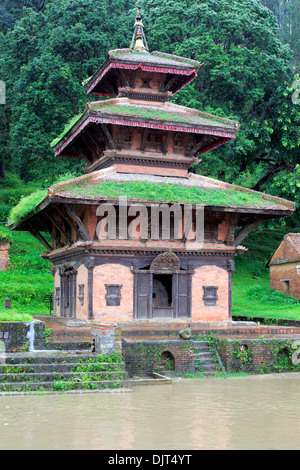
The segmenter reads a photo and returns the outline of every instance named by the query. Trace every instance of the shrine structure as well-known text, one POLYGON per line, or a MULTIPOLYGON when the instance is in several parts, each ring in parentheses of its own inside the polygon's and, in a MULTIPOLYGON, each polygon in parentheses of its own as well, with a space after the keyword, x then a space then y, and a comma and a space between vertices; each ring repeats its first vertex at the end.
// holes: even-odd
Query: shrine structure
POLYGON ((81 159, 85 163, 83 176, 51 186, 45 199, 19 222, 13 229, 29 231, 43 243, 47 251, 42 255, 53 264, 54 284, 54 315, 65 318, 75 318, 79 320, 126 324, 140 321, 215 322, 231 320, 231 277, 234 267, 234 256, 246 250, 241 243, 249 233, 265 220, 290 215, 295 205, 289 201, 189 172, 191 167, 199 162, 199 156, 229 142, 236 137, 239 127, 237 122, 169 102, 176 92, 193 80, 203 65, 197 61, 160 52, 149 52, 142 21, 139 12, 136 18, 131 48, 109 51, 107 59, 85 84, 87 93, 109 98, 87 103, 84 112, 74 120, 52 144, 56 157, 81 159), (202 229, 202 237, 193 239, 190 235, 197 233, 197 222, 202 229), (51 233, 52 244, 43 236, 43 232, 51 233), (169 223, 160 214, 169 210, 169 223), (109 226, 111 219, 116 225, 109 226))

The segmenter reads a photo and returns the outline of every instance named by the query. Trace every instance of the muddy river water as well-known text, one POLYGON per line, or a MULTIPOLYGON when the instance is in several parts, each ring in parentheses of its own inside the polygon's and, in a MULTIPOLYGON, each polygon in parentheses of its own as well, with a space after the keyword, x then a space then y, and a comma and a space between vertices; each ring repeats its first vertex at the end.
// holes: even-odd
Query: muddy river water
POLYGON ((192 379, 175 381, 171 384, 151 386, 139 386, 127 393, 98 393, 39 395, 0 396, 0 449, 43 449, 47 450, 66 449, 145 450, 188 450, 205 449, 209 450, 270 449, 300 449, 300 374, 279 374, 260 376, 192 379))

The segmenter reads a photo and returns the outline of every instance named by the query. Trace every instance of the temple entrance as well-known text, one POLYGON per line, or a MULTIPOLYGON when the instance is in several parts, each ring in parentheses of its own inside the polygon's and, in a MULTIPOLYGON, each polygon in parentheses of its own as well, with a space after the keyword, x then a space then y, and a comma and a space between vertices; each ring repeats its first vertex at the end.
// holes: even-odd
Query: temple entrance
POLYGON ((160 255, 153 261, 151 265, 143 269, 134 271, 135 275, 134 282, 134 312, 135 318, 189 318, 191 315, 191 287, 192 271, 182 269, 178 258, 175 254, 166 252, 160 255))
POLYGON ((173 304, 174 306, 173 297, 173 275, 167 274, 153 274, 152 299, 152 309, 153 317, 162 316, 173 316, 173 304))
POLYGON ((62 270, 60 276, 61 274, 61 308, 60 313, 61 317, 72 318, 76 318, 76 277, 77 273, 73 267, 69 267, 62 270))

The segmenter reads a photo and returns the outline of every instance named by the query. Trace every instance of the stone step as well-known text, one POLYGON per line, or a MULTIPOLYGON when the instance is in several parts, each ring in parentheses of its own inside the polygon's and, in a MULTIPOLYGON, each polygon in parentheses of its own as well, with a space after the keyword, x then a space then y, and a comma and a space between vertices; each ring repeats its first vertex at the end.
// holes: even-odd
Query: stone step
POLYGON ((123 371, 113 371, 91 372, 67 372, 55 371, 51 373, 47 372, 35 373, 16 373, 0 374, 0 384, 6 383, 25 382, 55 382, 60 380, 71 381, 94 380, 100 381, 123 380, 127 378, 127 373, 123 371))
POLYGON ((91 381, 69 381, 59 380, 55 382, 26 382, 4 383, 0 383, 0 392, 8 392, 17 391, 21 392, 50 390, 51 391, 83 390, 109 389, 110 388, 121 388, 129 386, 126 380, 121 381, 117 380, 91 381))
POLYGON ((209 347, 210 345, 209 341, 193 341, 195 347, 204 348, 209 347))
POLYGON ((88 368, 92 372, 98 372, 123 371, 125 370, 125 366, 123 362, 117 363, 97 362, 93 363, 89 362, 79 362, 81 363, 71 362, 68 363, 64 362, 60 362, 56 363, 18 363, 14 364, 0 365, 0 374, 15 373, 38 373, 49 372, 47 373, 56 372, 76 372, 80 368, 88 368))
POLYGON ((39 352, 35 352, 8 354, 5 355, 5 360, 6 364, 13 364, 24 363, 22 364, 44 363, 79 362, 98 362, 99 356, 96 354, 85 352, 80 351, 73 353, 69 351, 43 351, 39 352))
POLYGON ((125 370, 125 365, 123 361, 115 362, 118 356, 111 356, 104 363, 105 357, 95 354, 77 351, 76 352, 60 351, 41 351, 37 352, 7 354, 5 357, 5 363, 0 363, 0 392, 17 391, 25 391, 46 390, 57 391, 76 390, 80 389, 85 390, 94 390, 102 388, 125 388, 128 381, 128 374, 125 370))
POLYGON ((218 362, 216 358, 215 352, 211 345, 209 341, 194 341, 194 348, 196 352, 194 354, 194 360, 195 372, 200 372, 205 375, 211 375, 215 374, 218 370, 218 362))
POLYGON ((80 350, 89 351, 91 347, 91 341, 85 341, 81 339, 77 341, 64 339, 65 340, 59 340, 61 341, 55 340, 49 341, 46 346, 46 349, 51 350, 62 350, 60 351, 70 350, 74 351, 75 350, 80 350))

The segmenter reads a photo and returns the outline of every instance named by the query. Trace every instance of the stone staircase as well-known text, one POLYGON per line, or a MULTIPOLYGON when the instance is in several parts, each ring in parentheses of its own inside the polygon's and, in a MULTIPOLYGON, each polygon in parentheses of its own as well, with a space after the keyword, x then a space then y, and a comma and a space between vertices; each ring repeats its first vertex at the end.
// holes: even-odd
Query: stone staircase
POLYGON ((5 358, 5 364, 0 363, 0 392, 13 392, 50 391, 55 392, 73 390, 89 390, 126 388, 128 385, 128 375, 124 367, 124 362, 120 361, 117 355, 113 355, 108 358, 101 356, 84 352, 68 351, 59 352, 53 351, 39 351, 41 352, 7 354, 5 358))
POLYGON ((208 341, 202 340, 204 341, 194 341, 194 347, 195 349, 194 356, 195 372, 201 373, 205 375, 214 375, 215 373, 220 372, 220 365, 214 349, 212 345, 208 341))

